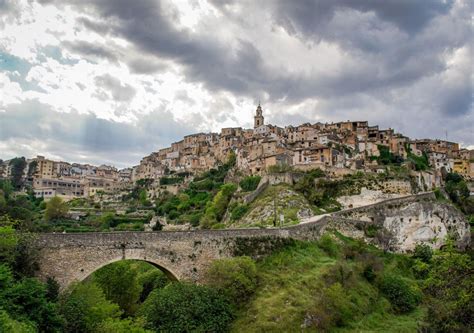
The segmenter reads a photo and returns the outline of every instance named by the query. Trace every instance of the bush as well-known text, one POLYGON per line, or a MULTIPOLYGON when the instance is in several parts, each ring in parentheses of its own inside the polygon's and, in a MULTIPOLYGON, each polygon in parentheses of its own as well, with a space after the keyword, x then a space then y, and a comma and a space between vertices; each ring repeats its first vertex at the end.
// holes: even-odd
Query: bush
POLYGON ((160 185, 172 185, 176 184, 181 183, 185 180, 184 179, 183 177, 163 177, 161 178, 160 179, 160 185))
POLYGON ((325 251, 329 256, 333 257, 337 257, 340 251, 339 245, 336 242, 329 234, 324 234, 317 242, 318 247, 325 251))
POLYGON ((137 276, 137 272, 130 267, 130 261, 120 261, 105 266, 93 273, 93 280, 102 290, 107 300, 119 305, 126 315, 132 315, 136 312, 137 305, 141 292, 141 287, 138 282, 137 276))
POLYGON ((352 320, 357 312, 355 306, 347 295, 347 291, 338 283, 334 283, 329 287, 322 290, 318 299, 312 309, 306 316, 312 319, 311 325, 319 331, 330 331, 333 326, 345 326, 352 320))
POLYGON ((208 202, 205 213, 201 221, 201 226, 204 228, 212 228, 213 225, 219 223, 222 219, 227 209, 230 200, 233 193, 236 191, 237 187, 235 184, 230 183, 228 184, 222 185, 220 191, 216 195, 211 202, 208 202))
POLYGON ((108 319, 118 319, 121 314, 119 306, 109 301, 107 301, 101 289, 94 283, 82 283, 71 286, 65 294, 61 295, 60 306, 61 313, 65 319, 66 323, 65 328, 65 332, 95 332, 98 326, 104 321, 108 319))
POLYGON ((258 186, 260 182, 261 178, 260 176, 248 176, 241 180, 239 184, 243 191, 254 191, 258 186))
POLYGON ((107 319, 99 325, 96 332, 99 333, 152 333, 152 331, 146 330, 142 327, 142 323, 138 321, 139 322, 128 319, 121 320, 117 319, 107 319))
POLYGON ((414 276, 418 279, 424 279, 428 276, 430 267, 429 266, 428 264, 418 259, 415 259, 412 269, 414 276))
POLYGON ((145 302, 140 310, 140 314, 144 316, 146 321, 146 328, 161 332, 226 332, 232 319, 232 315, 231 308, 226 298, 221 295, 217 290, 204 286, 190 284, 176 283, 172 283, 162 289, 157 289, 152 292, 145 302))
POLYGON ((425 263, 429 263, 430 262, 433 255, 433 251, 429 245, 423 244, 417 244, 415 248, 413 255, 414 260, 415 259, 419 259, 423 262, 425 263))
POLYGON ((36 333, 37 331, 34 326, 28 323, 23 323, 15 320, 11 318, 8 314, 8 313, 3 310, 0 310, 0 332, 7 333, 36 333))
POLYGON ((206 275, 206 280, 209 285, 218 289, 238 306, 246 302, 252 295, 255 291, 257 286, 257 271, 255 263, 250 257, 243 256, 229 259, 222 259, 214 261, 206 275))
POLYGON ((408 281, 401 277, 396 275, 384 275, 379 283, 379 289, 390 302, 395 312, 400 313, 407 313, 415 309, 420 302, 422 297, 422 295, 418 288, 408 282, 408 281))
POLYGON ((231 212, 231 220, 234 221, 240 220, 248 211, 249 210, 249 206, 245 204, 239 204, 233 208, 231 212))
POLYGON ((425 294, 428 296, 426 302, 430 319, 429 326, 430 331, 437 332, 472 332, 474 324, 474 296, 473 261, 470 255, 462 253, 455 253, 452 242, 449 242, 447 248, 433 256, 430 270, 427 279, 423 282, 425 294))
POLYGON ((63 202, 63 200, 59 197, 56 196, 52 198, 46 203, 46 210, 44 216, 46 221, 49 221, 57 219, 63 218, 66 216, 68 209, 67 204, 63 202))
POLYGON ((3 306, 6 311, 10 313, 15 320, 28 321, 34 322, 40 332, 58 332, 62 326, 63 322, 56 309, 56 305, 47 299, 46 287, 36 279, 32 278, 25 278, 13 285, 2 295, 7 301, 3 306))

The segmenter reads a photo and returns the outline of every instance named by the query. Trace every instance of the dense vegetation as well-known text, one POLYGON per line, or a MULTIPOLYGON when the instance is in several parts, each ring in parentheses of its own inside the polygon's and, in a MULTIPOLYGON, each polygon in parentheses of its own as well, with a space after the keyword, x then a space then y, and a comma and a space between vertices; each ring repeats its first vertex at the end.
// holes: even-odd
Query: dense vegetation
POLYGON ((457 253, 451 245, 442 251, 437 251, 427 258, 423 254, 427 249, 419 246, 413 256, 397 255, 383 252, 365 244, 337 235, 326 235, 318 243, 297 243, 286 248, 257 263, 258 284, 253 297, 240 309, 231 331, 262 332, 295 331, 295 327, 304 331, 328 331, 343 332, 360 331, 415 332, 422 329, 435 332, 466 332, 473 329, 473 289, 474 285, 472 259, 468 254, 457 253))
POLYGON ((446 181, 445 190, 448 195, 450 200, 463 211, 466 215, 474 215, 474 197, 470 196, 470 192, 467 185, 466 181, 458 174, 454 173, 450 173, 446 175, 445 183, 446 181))
POLYGON ((226 211, 231 197, 237 188, 235 184, 224 184, 224 180, 230 170, 235 164, 235 154, 230 154, 226 163, 222 164, 216 169, 212 169, 194 178, 187 188, 174 195, 166 193, 156 200, 156 215, 165 217, 170 221, 178 224, 189 223, 193 226, 199 226, 206 228, 219 227, 221 221, 226 211))
POLYGON ((58 287, 53 279, 44 284, 32 277, 35 270, 35 250, 32 244, 33 235, 19 231, 22 224, 4 215, 0 223, 0 332, 161 332, 207 331, 220 332, 233 331, 237 332, 292 331, 297 328, 307 331, 352 331, 356 330, 398 332, 422 329, 441 332, 466 332, 473 329, 473 295, 474 285, 472 256, 457 252, 451 242, 441 251, 432 252, 430 248, 419 246, 412 256, 390 254, 337 234, 327 234, 316 243, 290 242, 273 249, 273 254, 257 262, 248 257, 239 257, 215 261, 205 276, 205 285, 201 286, 171 282, 157 269, 147 264, 130 261, 123 261, 106 266, 95 273, 88 279, 58 295, 58 287))

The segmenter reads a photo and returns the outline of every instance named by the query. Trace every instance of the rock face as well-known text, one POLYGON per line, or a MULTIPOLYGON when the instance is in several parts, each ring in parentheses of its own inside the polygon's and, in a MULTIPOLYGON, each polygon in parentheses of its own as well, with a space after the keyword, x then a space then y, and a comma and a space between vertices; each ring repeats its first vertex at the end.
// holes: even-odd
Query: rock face
MULTIPOLYGON (((470 243, 470 227, 464 215, 451 205, 439 202, 435 199, 433 193, 404 198, 389 200, 379 204, 347 210, 336 214, 340 217, 353 220, 364 221, 372 226, 372 230, 379 231, 384 230, 386 233, 384 238, 390 250, 398 252, 412 251, 418 243, 429 244, 433 249, 438 249, 443 246, 448 235, 454 239, 459 247, 464 248, 470 243)), ((370 233, 365 232, 363 238, 373 243, 377 243, 377 237, 371 237, 370 233)), ((354 231, 352 236, 361 238, 361 231, 354 231)))
POLYGON ((344 209, 360 207, 369 205, 377 203, 386 200, 403 196, 400 194, 385 193, 381 190, 370 190, 366 188, 362 188, 360 195, 342 196, 336 199, 341 204, 344 209))

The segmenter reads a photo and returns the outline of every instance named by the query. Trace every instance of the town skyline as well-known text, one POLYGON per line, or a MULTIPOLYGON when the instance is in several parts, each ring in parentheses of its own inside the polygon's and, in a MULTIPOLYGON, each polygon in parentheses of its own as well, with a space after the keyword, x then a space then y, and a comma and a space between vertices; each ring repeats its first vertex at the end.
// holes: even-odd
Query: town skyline
MULTIPOLYGON (((17 157, 24 157, 28 160, 31 160, 39 156, 47 159, 74 164, 88 165, 96 167, 104 166, 117 168, 117 170, 129 169, 138 166, 143 159, 153 153, 171 146, 174 143, 180 142, 186 137, 202 134, 214 134, 218 135, 226 128, 222 127, 219 131, 210 131, 206 132, 204 131, 186 134, 180 137, 166 145, 158 146, 152 151, 146 153, 138 159, 139 160, 135 163, 125 165, 115 164, 114 161, 105 161, 70 160, 64 159, 58 156, 51 156, 47 154, 37 153, 30 156, 13 156, 5 158, 4 156, 0 156, 0 160, 7 161, 17 157)), ((297 128, 300 126, 307 124, 313 125, 320 124, 328 125, 333 124, 349 122, 366 122, 370 125, 375 126, 380 126, 377 124, 372 124, 366 120, 349 120, 335 122, 324 122, 295 124, 289 124, 283 127, 273 124, 264 124, 267 125, 273 125, 282 128, 292 127, 297 128)), ((406 137, 413 141, 420 140, 440 140, 460 144, 460 148, 472 150, 472 146, 463 146, 459 143, 445 138, 433 138, 427 137, 419 138, 407 136, 406 137)), ((405 134, 400 132, 396 129, 391 127, 386 127, 397 133, 405 136, 405 134)), ((250 130, 253 126, 239 126, 238 128, 246 129, 250 130)), ((257 105, 260 106, 261 102, 257 105)), ((250 121, 246 123, 250 123, 250 121)))

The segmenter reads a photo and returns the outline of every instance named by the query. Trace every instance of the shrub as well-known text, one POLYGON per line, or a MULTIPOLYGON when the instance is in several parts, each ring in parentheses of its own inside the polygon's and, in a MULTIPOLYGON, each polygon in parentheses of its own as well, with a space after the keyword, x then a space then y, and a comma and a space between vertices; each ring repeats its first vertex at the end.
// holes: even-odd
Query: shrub
POLYGON ((9 333, 33 333, 37 332, 37 331, 34 326, 29 323, 23 323, 13 319, 8 315, 8 313, 3 310, 0 310, 0 332, 9 333))
POLYGON ((237 187, 235 184, 230 183, 228 184, 222 185, 220 191, 216 195, 211 202, 208 202, 205 213, 200 223, 203 228, 211 228, 215 224, 221 221, 227 209, 230 200, 233 193, 236 191, 237 187))
POLYGON ((324 234, 317 242, 318 247, 325 251, 328 255, 332 257, 336 257, 339 254, 340 250, 339 246, 333 238, 328 234, 324 234))
POLYGON ((344 326, 348 324, 354 316, 356 312, 356 308, 347 295, 347 291, 338 283, 334 283, 329 287, 322 290, 312 310, 307 315, 307 317, 311 318, 311 325, 319 331, 329 331, 334 326, 344 326))
POLYGON ((365 236, 370 237, 368 238, 373 238, 376 236, 377 232, 380 228, 380 227, 374 224, 369 224, 364 228, 364 232, 365 236))
POLYGON ((138 321, 133 321, 129 319, 120 320, 118 319, 108 319, 103 322, 97 328, 97 333, 152 333, 152 331, 146 330, 142 327, 142 323, 138 321))
POLYGON ((381 278, 379 285, 379 289, 390 302, 395 312, 400 313, 407 313, 413 310, 420 303, 422 295, 420 291, 413 285, 403 278, 399 276, 395 275, 386 275, 381 278))
POLYGON ((261 178, 260 176, 248 176, 241 180, 239 184, 243 191, 254 191, 258 186, 260 182, 261 178))
POLYGON ((248 212, 249 208, 249 206, 245 204, 239 204, 233 208, 231 212, 231 220, 234 221, 239 220, 248 212))
POLYGON ((418 279, 424 279, 428 276, 430 267, 429 266, 427 263, 422 261, 423 260, 415 259, 412 269, 414 276, 418 279))
POLYGON ((109 301, 107 301, 101 289, 94 283, 81 283, 70 287, 66 293, 61 295, 60 306, 61 313, 65 319, 65 332, 94 332, 99 325, 106 319, 118 319, 121 314, 119 306, 109 301))
POLYGON ((324 277, 326 281, 330 284, 339 283, 342 287, 346 287, 353 282, 354 278, 354 273, 351 267, 344 262, 340 262, 332 267, 324 277))
POLYGON ((414 260, 415 259, 419 259, 423 262, 425 263, 429 263, 430 262, 433 255, 433 251, 429 245, 423 244, 417 244, 415 248, 413 255, 414 260))
POLYGON ((366 265, 362 273, 362 274, 367 281, 371 283, 375 280, 376 276, 377 276, 373 266, 371 265, 366 265))
POLYGON ((231 308, 226 298, 221 295, 217 290, 209 287, 190 284, 176 283, 172 283, 162 289, 157 289, 152 292, 145 302, 140 310, 140 314, 144 316, 146 320, 146 328, 161 332, 226 332, 229 324, 232 319, 232 315, 231 308))
POLYGON ((62 218, 66 216, 68 209, 67 205, 63 201, 60 197, 55 196, 48 201, 46 205, 46 210, 44 216, 46 221, 49 221, 62 218))
POLYGON ((429 331, 438 332, 466 332, 473 331, 474 315, 474 297, 473 260, 469 254, 459 253, 455 252, 452 243, 448 243, 448 246, 442 252, 436 253, 432 260, 431 268, 427 278, 423 283, 425 292, 428 297, 426 302, 430 319, 429 326, 429 331))
POLYGON ((214 261, 211 266, 206 275, 206 280, 209 285, 218 289, 237 305, 245 303, 252 295, 255 291, 257 286, 257 271, 255 263, 250 257, 244 256, 228 259, 222 259, 214 261))

